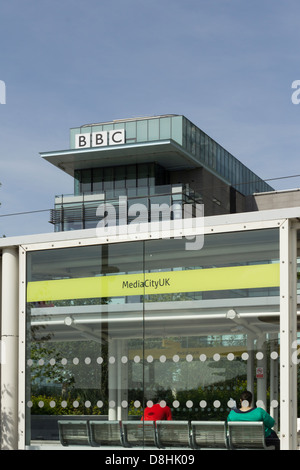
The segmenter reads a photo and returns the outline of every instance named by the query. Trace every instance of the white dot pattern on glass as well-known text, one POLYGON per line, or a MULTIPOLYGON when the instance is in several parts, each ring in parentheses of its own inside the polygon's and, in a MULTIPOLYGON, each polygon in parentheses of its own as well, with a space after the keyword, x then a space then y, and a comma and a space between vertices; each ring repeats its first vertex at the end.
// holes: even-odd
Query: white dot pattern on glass
MULTIPOLYGON (((259 351, 253 354, 245 351, 239 354, 230 352, 222 354, 218 352, 212 354, 208 356, 203 353, 198 356, 194 354, 188 353, 183 355, 175 354, 169 356, 162 354, 155 356, 152 354, 145 354, 145 361, 138 353, 131 357, 126 355, 119 357, 112 355, 106 359, 101 356, 93 358, 89 356, 69 358, 65 357, 30 359, 27 360, 27 366, 31 368, 50 366, 59 368, 64 367, 69 368, 73 366, 80 367, 94 366, 97 367, 102 366, 106 360, 111 367, 118 363, 128 368, 128 364, 133 364, 150 365, 154 363, 164 364, 170 362, 177 364, 194 364, 198 359, 198 363, 227 361, 232 362, 238 359, 246 362, 251 359, 251 354, 254 361, 261 361, 266 358, 266 352, 259 351)), ((222 389, 212 385, 210 388, 211 396, 209 403, 205 400, 201 399, 198 403, 189 399, 183 401, 175 398, 170 405, 174 410, 183 409, 191 410, 200 408, 200 410, 209 409, 207 410, 230 409, 236 405, 236 401, 231 398, 224 403, 218 398, 214 398, 214 391, 222 389)), ((70 400, 51 399, 49 402, 44 399, 34 400, 33 396, 27 403, 27 407, 30 408, 37 406, 42 409, 48 406, 53 409, 57 406, 64 408, 71 406, 76 409, 82 406, 87 409, 89 409, 94 406, 100 410, 105 406, 102 400, 98 400, 94 403, 88 399, 80 401, 80 399, 70 400)), ((127 400, 121 401, 121 407, 127 410, 131 406, 138 411, 143 406, 141 401, 137 399, 132 404, 127 400)), ((278 351, 270 351, 270 360, 275 361, 280 359, 278 351)), ((115 400, 110 400, 108 405, 111 410, 117 407, 115 400)), ((277 400, 271 400, 271 408, 278 408, 279 404, 277 400)), ((264 408, 264 403, 259 399, 255 404, 264 408)), ((145 404, 149 407, 153 406, 153 400, 148 400, 145 404)), ((238 387, 234 387, 230 392, 237 394, 239 392, 238 387)), ((168 405, 164 400, 160 402, 162 407, 168 405)))

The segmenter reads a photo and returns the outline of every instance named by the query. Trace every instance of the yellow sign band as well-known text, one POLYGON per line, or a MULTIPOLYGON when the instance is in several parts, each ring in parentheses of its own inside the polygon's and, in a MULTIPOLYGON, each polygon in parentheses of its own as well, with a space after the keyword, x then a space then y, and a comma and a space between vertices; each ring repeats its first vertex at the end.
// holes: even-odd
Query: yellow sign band
POLYGON ((106 276, 29 282, 27 288, 27 301, 30 302, 72 299, 111 297, 121 297, 126 296, 194 292, 262 288, 279 287, 279 263, 275 264, 247 265, 242 266, 200 269, 175 271, 106 276))

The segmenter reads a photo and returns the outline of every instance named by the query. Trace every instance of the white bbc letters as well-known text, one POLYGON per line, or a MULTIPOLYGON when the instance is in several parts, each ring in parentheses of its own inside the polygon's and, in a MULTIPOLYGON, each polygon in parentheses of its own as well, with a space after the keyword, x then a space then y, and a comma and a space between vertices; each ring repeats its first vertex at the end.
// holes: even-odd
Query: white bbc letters
POLYGON ((109 131, 109 144, 112 145, 124 144, 125 142, 125 130, 123 129, 121 130, 119 130, 109 131))
POLYGON ((86 133, 82 134, 76 134, 75 137, 75 148, 81 148, 90 147, 90 134, 86 133))
POLYGON ((108 134, 105 130, 104 132, 95 132, 91 134, 92 138, 92 147, 108 146, 108 134))
POLYGON ((75 136, 75 148, 80 149, 92 147, 99 147, 111 145, 117 145, 125 143, 125 132, 124 128, 119 130, 115 130, 94 132, 90 134, 89 133, 77 134, 75 136))

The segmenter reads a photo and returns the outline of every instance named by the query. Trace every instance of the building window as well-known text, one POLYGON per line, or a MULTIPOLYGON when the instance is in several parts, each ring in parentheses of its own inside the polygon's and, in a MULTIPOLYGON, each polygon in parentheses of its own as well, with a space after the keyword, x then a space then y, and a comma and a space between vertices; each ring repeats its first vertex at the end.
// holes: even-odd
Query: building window
POLYGON ((154 163, 146 163, 144 164, 139 164, 111 167, 107 167, 83 170, 76 170, 75 175, 75 184, 74 193, 75 195, 84 194, 90 194, 101 193, 107 191, 112 191, 117 196, 120 191, 129 188, 134 188, 138 187, 142 188, 152 187, 156 185, 168 184, 168 172, 162 167, 154 163))

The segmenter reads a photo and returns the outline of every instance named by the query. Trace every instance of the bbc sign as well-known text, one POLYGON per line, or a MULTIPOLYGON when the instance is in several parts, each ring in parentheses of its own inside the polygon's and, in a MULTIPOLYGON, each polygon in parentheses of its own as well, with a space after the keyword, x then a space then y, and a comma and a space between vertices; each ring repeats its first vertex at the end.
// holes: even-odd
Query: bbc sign
POLYGON ((92 147, 102 147, 110 145, 119 145, 125 143, 125 129, 117 129, 119 130, 102 131, 90 133, 75 134, 75 149, 82 149, 92 147))

